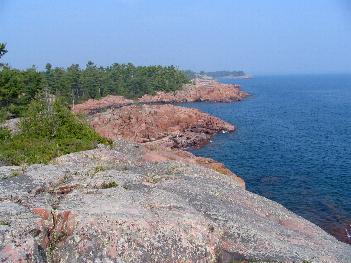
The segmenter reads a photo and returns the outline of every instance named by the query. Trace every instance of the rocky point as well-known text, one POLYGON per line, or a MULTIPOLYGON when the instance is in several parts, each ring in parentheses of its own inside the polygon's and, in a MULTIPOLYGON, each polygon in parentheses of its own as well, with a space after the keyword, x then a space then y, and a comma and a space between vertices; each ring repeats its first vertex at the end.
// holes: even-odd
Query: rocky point
POLYGON ((89 121, 92 127, 100 134, 105 137, 112 139, 124 138, 135 142, 162 145, 166 147, 177 148, 183 148, 200 146, 208 142, 213 135, 221 131, 225 132, 234 131, 234 126, 208 114, 202 112, 198 110, 170 105, 132 105, 95 114, 89 117, 89 121))
POLYGON ((145 95, 137 101, 144 103, 153 103, 157 102, 162 103, 170 103, 193 102, 203 101, 222 102, 230 102, 239 101, 248 96, 248 94, 240 89, 240 85, 230 84, 226 84, 220 83, 212 79, 200 79, 195 79, 193 84, 185 85, 183 89, 175 92, 159 92, 155 95, 145 95))

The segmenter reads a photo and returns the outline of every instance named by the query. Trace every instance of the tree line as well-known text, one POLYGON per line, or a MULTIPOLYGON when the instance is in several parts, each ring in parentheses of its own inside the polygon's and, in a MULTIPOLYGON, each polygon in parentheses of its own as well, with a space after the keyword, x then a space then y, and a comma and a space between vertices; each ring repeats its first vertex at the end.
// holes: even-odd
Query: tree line
MULTIPOLYGON (((89 99, 98 99, 107 95, 120 95, 129 98, 137 98, 147 94, 153 94, 158 91, 162 91, 169 92, 178 90, 185 84, 189 82, 189 78, 184 72, 173 66, 136 66, 130 63, 126 64, 118 64, 116 63, 106 67, 98 66, 89 60, 85 68, 81 68, 78 64, 74 64, 66 68, 60 67, 54 67, 48 63, 44 70, 40 71, 34 66, 25 70, 14 69, 7 65, 0 65, 0 111, 8 117, 13 117, 22 116, 31 101, 40 94, 48 94, 63 98, 68 104, 79 103, 89 99)), ((6 53, 6 47, 0 45, 0 56, 6 53)))

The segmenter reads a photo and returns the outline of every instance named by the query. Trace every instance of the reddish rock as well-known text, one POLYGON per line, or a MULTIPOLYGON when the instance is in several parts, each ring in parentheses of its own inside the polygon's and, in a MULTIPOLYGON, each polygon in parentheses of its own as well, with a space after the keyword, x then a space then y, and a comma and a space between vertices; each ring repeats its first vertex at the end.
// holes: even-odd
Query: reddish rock
MULTIPOLYGON (((50 211, 43 209, 46 213, 44 217, 40 214, 41 219, 39 222, 39 227, 41 244, 44 248, 53 249, 60 245, 62 243, 73 233, 75 225, 74 216, 71 211, 63 211, 57 212, 52 210, 50 211)), ((35 210, 32 212, 36 213, 35 210)), ((39 210, 37 207, 37 211, 39 210)))
POLYGON ((143 143, 149 146, 160 146, 157 153, 153 152, 145 155, 145 159, 152 161, 161 161, 177 159, 191 163, 196 163, 224 174, 235 176, 240 182, 242 187, 246 187, 244 181, 240 178, 236 176, 222 164, 210 159, 197 157, 189 153, 182 151, 171 151, 165 150, 160 153, 161 147, 169 147, 175 149, 182 149, 190 147, 198 147, 207 143, 214 134, 223 131, 234 131, 234 126, 214 117, 196 110, 168 105, 159 105, 161 103, 171 103, 205 101, 212 101, 225 102, 238 101, 246 97, 248 94, 240 90, 240 85, 222 84, 210 79, 196 79, 194 84, 185 85, 182 90, 175 92, 158 92, 155 96, 146 95, 138 99, 138 103, 143 103, 145 106, 132 106, 133 101, 119 96, 111 96, 98 100, 90 100, 86 102, 75 106, 73 110, 78 113, 92 114, 89 118, 91 124, 94 129, 103 136, 113 140, 123 138, 134 142, 143 143), (114 108, 102 113, 98 113, 110 108, 114 108), (158 105, 147 105, 149 104, 158 104, 158 105))
POLYGON ((93 112, 96 110, 110 108, 116 106, 118 107, 128 105, 134 102, 133 101, 133 100, 126 99, 125 97, 121 96, 114 96, 110 95, 105 97, 98 100, 91 99, 80 104, 79 104, 72 106, 72 110, 76 113, 83 113, 87 114, 93 112))
POLYGON ((97 100, 91 99, 83 103, 72 106, 72 110, 77 113, 91 114, 111 108, 117 108, 135 103, 155 104, 156 103, 169 103, 192 102, 201 101, 224 102, 228 102, 239 101, 248 96, 249 94, 240 90, 240 85, 228 84, 223 84, 214 80, 196 79, 193 84, 184 85, 183 89, 175 92, 157 92, 156 95, 146 95, 136 100, 131 100, 121 96, 115 96, 111 95, 97 100))
POLYGON ((223 102, 228 102, 239 101, 248 96, 248 93, 244 92, 240 90, 240 85, 228 84, 223 84, 213 80, 196 79, 194 84, 185 85, 183 89, 175 92, 159 92, 155 95, 145 95, 137 101, 144 103, 169 103, 192 102, 202 101, 223 102))
POLYGON ((37 215, 43 219, 43 220, 47 220, 49 218, 50 214, 48 210, 43 208, 34 208, 33 211, 33 213, 37 215))
POLYGON ((221 131, 234 131, 235 127, 230 124, 208 114, 200 112, 199 110, 169 105, 144 105, 140 106, 128 106, 117 109, 110 110, 106 112, 96 114, 90 118, 90 124, 97 132, 103 136, 113 140, 121 138, 124 138, 134 142, 160 145, 173 148, 183 148, 199 146, 208 142, 212 135, 221 131))

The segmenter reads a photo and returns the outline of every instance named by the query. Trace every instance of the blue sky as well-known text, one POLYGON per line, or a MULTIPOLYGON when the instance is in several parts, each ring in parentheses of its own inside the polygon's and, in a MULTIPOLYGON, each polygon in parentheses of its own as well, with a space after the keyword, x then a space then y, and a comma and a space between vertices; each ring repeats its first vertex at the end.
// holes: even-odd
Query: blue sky
POLYGON ((288 1, 272 0, 132 0, 0 0, 0 41, 7 42, 9 53, 2 59, 15 67, 25 68, 35 64, 41 69, 47 61, 56 66, 66 66, 73 63, 84 65, 89 59, 100 65, 106 65, 116 62, 131 62, 138 65, 157 64, 167 65, 172 64, 188 69, 205 70, 241 69, 256 74, 323 73, 351 73, 351 5, 348 0, 292 0, 288 1))

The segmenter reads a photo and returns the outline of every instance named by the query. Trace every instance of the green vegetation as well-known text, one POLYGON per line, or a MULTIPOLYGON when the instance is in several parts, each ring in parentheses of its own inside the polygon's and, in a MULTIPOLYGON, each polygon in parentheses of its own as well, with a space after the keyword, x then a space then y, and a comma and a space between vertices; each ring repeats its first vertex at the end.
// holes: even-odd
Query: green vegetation
POLYGON ((8 221, 0 220, 0 226, 10 226, 10 223, 8 221))
POLYGON ((7 53, 6 44, 2 43, 0 43, 0 58, 5 54, 7 53))
POLYGON ((104 182, 101 186, 102 190, 103 189, 115 188, 118 187, 118 183, 114 181, 110 181, 112 182, 104 182))
POLYGON ((186 70, 182 72, 190 79, 192 79, 196 78, 196 76, 200 73, 195 72, 191 70, 186 70))
POLYGON ((109 141, 101 137, 81 119, 74 115, 62 101, 58 99, 53 102, 41 99, 36 99, 31 102, 27 111, 20 124, 21 132, 12 136, 6 129, 0 129, 0 159, 10 163, 18 165, 25 163, 47 163, 53 158, 65 154, 95 148, 97 144, 102 143, 109 144, 109 141))
POLYGON ((35 68, 31 68, 27 70, 23 71, 18 70, 9 68, 8 66, 4 66, 0 71, 0 108, 2 112, 1 115, 8 117, 14 116, 15 117, 23 115, 28 105, 35 96, 40 93, 43 89, 42 83, 42 79, 41 75, 37 72, 35 68))
POLYGON ((23 115, 32 99, 36 97, 39 93, 45 92, 49 94, 64 98, 67 103, 72 104, 78 103, 90 99, 97 99, 109 95, 119 95, 131 98, 135 98, 140 97, 146 94, 153 94, 157 91, 174 91, 180 89, 184 84, 189 82, 188 78, 184 73, 173 66, 166 67, 158 66, 135 66, 132 64, 114 64, 108 67, 98 67, 92 62, 88 62, 85 69, 81 69, 79 65, 75 64, 67 68, 53 68, 51 64, 47 64, 45 71, 38 71, 34 66, 26 70, 20 70, 14 69, 6 65, 2 66, 0 70, 0 108, 2 111, 1 115, 6 115, 6 117, 15 117, 23 115))
MULTIPOLYGON (((97 99, 107 95, 118 95, 135 98, 158 91, 175 91, 190 81, 185 74, 173 66, 166 67, 160 66, 135 66, 131 64, 116 64, 106 67, 99 67, 90 61, 83 70, 79 65, 74 64, 67 68, 53 67, 48 63, 44 71, 38 71, 35 66, 25 70, 14 69, 5 64, 0 64, 0 123, 7 119, 15 117, 21 117, 19 134, 12 134, 6 129, 0 127, 0 160, 17 165, 25 163, 46 163, 58 156, 78 151, 92 149, 99 143, 110 143, 109 141, 101 137, 82 120, 69 111, 69 105, 81 102, 90 99, 97 99)), ((0 43, 0 58, 7 53, 6 44, 0 43)))

